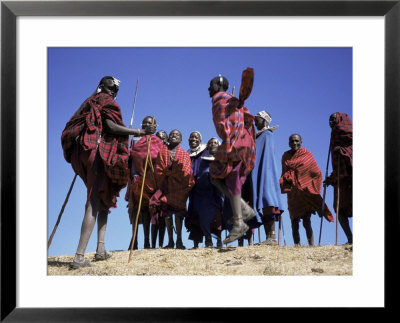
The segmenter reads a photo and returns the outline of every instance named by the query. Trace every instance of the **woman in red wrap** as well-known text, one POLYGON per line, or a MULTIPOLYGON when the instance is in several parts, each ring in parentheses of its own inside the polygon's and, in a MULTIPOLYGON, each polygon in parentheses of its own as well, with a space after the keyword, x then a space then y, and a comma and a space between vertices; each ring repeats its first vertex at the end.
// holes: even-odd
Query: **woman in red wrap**
POLYGON ((164 217, 168 233, 169 243, 165 248, 174 248, 175 244, 173 238, 173 224, 172 215, 175 214, 176 236, 177 234, 176 249, 185 249, 181 237, 183 218, 187 217, 186 203, 189 193, 194 184, 194 178, 189 153, 180 147, 182 136, 179 130, 174 129, 169 133, 169 145, 161 147, 155 166, 155 171, 157 183, 159 188, 152 196, 149 203, 151 212, 155 218, 159 216, 164 217))
POLYGON ((349 223, 349 217, 352 217, 352 153, 352 121, 348 115, 344 113, 336 112, 330 116, 329 122, 331 129, 330 149, 332 160, 332 168, 333 170, 330 176, 326 179, 325 184, 334 186, 334 209, 337 210, 338 196, 339 198, 339 208, 338 220, 348 240, 347 244, 352 244, 353 239, 351 229, 349 223))
MULTIPOLYGON (((288 208, 291 220, 293 240, 295 245, 300 245, 299 224, 300 220, 303 219, 303 225, 305 229, 308 242, 310 246, 314 245, 313 232, 311 225, 311 214, 318 213, 321 217, 323 200, 320 194, 322 179, 322 173, 311 152, 301 146, 302 140, 300 134, 292 134, 289 138, 289 145, 291 150, 285 152, 282 157, 282 174, 280 180, 281 192, 287 194, 288 208)), ((330 222, 333 222, 333 217, 327 206, 325 205, 323 216, 330 222)))
POLYGON ((217 133, 222 140, 222 144, 219 147, 215 156, 215 161, 210 164, 210 174, 212 183, 227 197, 229 198, 233 214, 231 221, 233 226, 223 243, 227 244, 236 240, 243 236, 249 229, 245 222, 249 220, 255 216, 255 212, 241 197, 241 190, 247 176, 254 167, 255 157, 255 129, 253 123, 254 118, 243 104, 250 94, 252 87, 254 74, 252 69, 248 68, 243 72, 241 85, 239 99, 231 94, 226 92, 229 86, 228 80, 220 75, 212 79, 208 90, 209 94, 212 99, 212 112, 214 125, 217 133))
MULTIPOLYGON (((130 221, 132 225, 132 229, 135 230, 136 220, 136 215, 138 210, 141 190, 148 147, 148 142, 150 146, 150 157, 153 166, 155 164, 159 151, 164 145, 162 140, 158 137, 154 135, 146 135, 136 142, 132 139, 129 155, 129 163, 131 171, 131 175, 128 184, 125 198, 128 202, 128 212, 130 221)), ((138 224, 140 223, 143 225, 144 239, 144 248, 146 249, 150 248, 150 223, 149 200, 158 187, 152 168, 148 165, 146 173, 145 182, 143 192, 138 224)), ((153 117, 147 115, 142 122, 142 130, 153 124, 153 117)), ((155 248, 155 243, 152 238, 152 248, 155 248)), ((161 235, 160 236, 159 244, 162 246, 161 235)), ((135 243, 137 246, 137 235, 135 243)), ((156 126, 156 122, 154 118, 154 123, 156 126)))
POLYGON ((128 128, 124 125, 119 105, 114 100, 119 89, 119 81, 113 77, 107 76, 102 78, 95 92, 85 101, 68 122, 62 134, 61 140, 65 158, 72 166, 74 170, 83 180, 87 188, 87 198, 85 206, 85 213, 81 229, 80 239, 74 259, 70 266, 71 270, 86 266, 90 266, 90 262, 83 257, 97 218, 98 230, 98 239, 95 260, 107 260, 111 255, 106 252, 104 243, 108 214, 110 208, 116 207, 116 199, 121 189, 126 186, 129 177, 128 160, 128 135, 134 135, 138 136, 148 133, 153 133, 155 130, 154 126, 147 127, 145 130, 128 128))

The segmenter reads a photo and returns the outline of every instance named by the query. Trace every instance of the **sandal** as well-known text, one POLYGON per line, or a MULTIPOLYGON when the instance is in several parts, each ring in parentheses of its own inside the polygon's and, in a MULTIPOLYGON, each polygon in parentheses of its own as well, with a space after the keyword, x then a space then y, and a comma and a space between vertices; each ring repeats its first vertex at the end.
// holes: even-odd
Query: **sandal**
POLYGON ((240 225, 234 226, 232 230, 229 233, 227 237, 223 242, 225 244, 230 243, 237 240, 243 236, 247 231, 249 228, 243 221, 240 225))
POLYGON ((90 267, 92 266, 90 262, 86 259, 84 259, 84 261, 82 263, 74 261, 70 263, 69 269, 72 270, 78 269, 82 267, 90 267))
POLYGON ((94 261, 99 261, 106 260, 112 257, 112 255, 108 253, 105 251, 106 252, 99 254, 101 253, 96 253, 94 257, 94 261))

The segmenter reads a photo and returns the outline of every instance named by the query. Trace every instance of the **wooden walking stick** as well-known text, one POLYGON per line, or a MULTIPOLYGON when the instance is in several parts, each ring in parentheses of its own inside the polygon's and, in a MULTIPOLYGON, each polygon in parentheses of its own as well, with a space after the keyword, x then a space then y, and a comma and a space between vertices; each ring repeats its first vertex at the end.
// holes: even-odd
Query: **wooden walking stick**
MULTIPOLYGON (((141 205, 146 176, 148 162, 150 149, 151 138, 151 136, 147 142, 147 152, 143 176, 141 190, 139 200, 138 210, 136 216, 134 230, 131 244, 130 248, 130 252, 128 262, 128 264, 131 260, 134 242, 136 237, 138 222, 139 217, 141 209, 141 205)), ((152 126, 154 123, 154 115, 153 117, 152 126)))
POLYGON ((77 176, 77 173, 76 173, 73 179, 66 197, 63 205, 62 206, 62 207, 55 225, 53 229, 52 233, 48 241, 48 248, 50 247, 53 237, 56 231, 61 219, 61 217, 64 211, 65 207, 67 203, 73 187, 77 176))
MULTIPOLYGON (((322 227, 323 220, 325 208, 325 204, 326 190, 327 186, 324 182, 323 187, 323 198, 321 212, 321 219, 320 226, 319 239, 318 246, 320 246, 321 239, 322 227)), ((326 180, 328 176, 328 171, 330 155, 330 146, 329 146, 327 162, 326 168, 325 179, 326 180)))
POLYGON ((337 195, 336 212, 336 247, 338 244, 338 226, 339 208, 340 190, 340 153, 338 150, 338 165, 337 169, 338 169, 337 190, 337 195))

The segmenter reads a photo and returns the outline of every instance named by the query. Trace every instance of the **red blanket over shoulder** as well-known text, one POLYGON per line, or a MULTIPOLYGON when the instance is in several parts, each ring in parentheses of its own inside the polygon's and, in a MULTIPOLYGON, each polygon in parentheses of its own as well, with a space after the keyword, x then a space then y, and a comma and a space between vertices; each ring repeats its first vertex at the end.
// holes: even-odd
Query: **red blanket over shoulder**
POLYGON ((160 188, 153 196, 150 202, 150 205, 159 205, 161 202, 176 210, 186 210, 186 202, 190 191, 194 184, 194 178, 189 154, 179 146, 176 148, 176 152, 173 163, 169 165, 169 152, 168 147, 163 146, 159 152, 155 168, 157 182, 160 188))
POLYGON ((79 144, 85 151, 90 150, 89 164, 93 164, 97 150, 99 153, 100 159, 103 163, 106 175, 112 184, 112 195, 117 196, 120 190, 126 185, 129 175, 129 171, 127 166, 128 158, 128 136, 116 136, 104 131, 103 123, 105 119, 109 119, 119 125, 124 126, 119 105, 114 100, 109 94, 104 93, 100 93, 89 97, 67 123, 65 128, 62 133, 61 140, 64 156, 67 162, 71 163, 71 153, 75 145, 79 144))
MULTIPOLYGON (((155 166, 158 154, 161 149, 164 145, 161 139, 156 136, 147 135, 143 137, 134 145, 130 148, 130 155, 131 161, 138 175, 135 175, 129 182, 126 196, 126 200, 129 200, 129 203, 138 203, 142 184, 147 152, 147 143, 151 137, 150 146, 150 155, 153 166, 155 166), (132 195, 129 195, 131 191, 132 195), (131 199, 128 198, 131 196, 131 199)), ((145 183, 143 190, 142 202, 141 207, 144 208, 148 207, 149 200, 158 187, 154 174, 149 163, 147 167, 145 183)))
POLYGON ((352 175, 352 153, 353 155, 352 146, 352 122, 349 116, 344 113, 336 112, 336 123, 332 129, 331 133, 330 146, 330 150, 332 153, 332 166, 334 174, 333 177, 336 178, 336 174, 338 166, 338 159, 337 154, 333 153, 333 149, 336 147, 340 147, 340 175, 352 175))
POLYGON ((219 147, 215 158, 215 162, 210 163, 210 175, 215 178, 225 178, 231 171, 234 162, 242 161, 241 175, 247 176, 254 167, 255 159, 255 129, 253 123, 254 118, 245 107, 239 108, 239 100, 231 94, 224 92, 217 92, 212 99, 212 108, 213 120, 217 134, 222 139, 222 143, 219 147))
MULTIPOLYGON (((286 151, 282 157, 282 175, 280 179, 281 191, 288 194, 288 207, 291 219, 301 217, 308 213, 313 213, 318 212, 321 217, 322 209, 322 198, 320 195, 322 180, 322 174, 311 152, 304 148, 300 148, 292 155, 292 151, 286 151)), ((325 204, 324 216, 328 221, 333 222, 333 217, 328 207, 325 204)))

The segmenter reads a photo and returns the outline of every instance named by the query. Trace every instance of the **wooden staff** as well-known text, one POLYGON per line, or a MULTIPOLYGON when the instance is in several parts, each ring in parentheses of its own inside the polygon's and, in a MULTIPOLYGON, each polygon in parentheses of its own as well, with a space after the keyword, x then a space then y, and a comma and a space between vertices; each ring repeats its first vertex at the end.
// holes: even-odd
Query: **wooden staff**
POLYGON ((77 174, 75 174, 64 202, 64 204, 63 204, 60 212, 56 223, 54 227, 51 235, 48 241, 48 248, 50 247, 53 237, 60 222, 62 214, 63 214, 65 207, 67 203, 73 187, 77 176, 77 174))
MULTIPOLYGON (((321 220, 320 225, 319 240, 318 244, 320 247, 321 236, 322 230, 322 226, 324 214, 325 208, 325 202, 326 190, 327 186, 324 182, 323 189, 323 199, 321 211, 321 220)), ((328 176, 328 171, 330 155, 330 146, 329 146, 327 162, 326 168, 325 179, 326 180, 328 176)))
POLYGON ((336 212, 336 247, 338 244, 338 224, 339 210, 339 206, 340 188, 339 190, 340 182, 340 153, 338 150, 338 168, 337 166, 338 171, 337 188, 337 195, 336 212))
MULTIPOLYGON (((136 216, 134 230, 131 244, 130 248, 130 252, 128 262, 128 264, 131 260, 134 242, 136 238, 137 229, 139 216, 141 209, 141 205, 146 176, 148 162, 150 150, 151 136, 147 142, 147 154, 146 158, 144 171, 143 176, 141 189, 137 214, 136 216)), ((154 125, 154 115, 153 118, 152 125, 154 125)))

